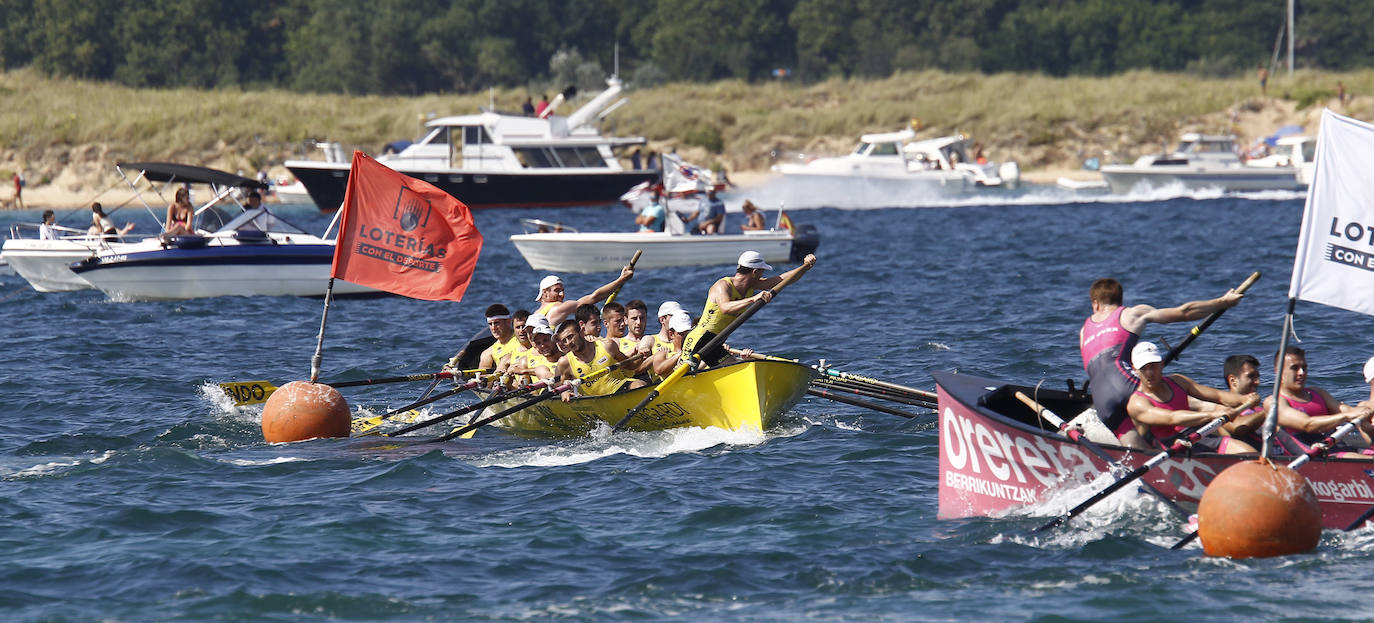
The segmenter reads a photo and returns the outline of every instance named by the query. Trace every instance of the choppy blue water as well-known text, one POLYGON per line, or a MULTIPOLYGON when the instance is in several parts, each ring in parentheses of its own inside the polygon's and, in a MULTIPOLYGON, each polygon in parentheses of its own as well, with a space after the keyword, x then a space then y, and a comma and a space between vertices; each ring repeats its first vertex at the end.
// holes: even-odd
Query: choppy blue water
MULTIPOLYGON (((110 303, 96 291, 41 295, 13 276, 0 277, 0 326, 5 326, 0 390, 0 619, 84 620, 865 621, 1113 621, 1368 620, 1368 575, 1374 561, 1374 534, 1328 532, 1315 553, 1270 560, 1233 562, 1166 548, 1183 532, 1176 519, 1151 500, 1123 494, 1051 535, 1026 537, 1036 517, 936 521, 936 433, 929 412, 913 421, 812 398, 763 436, 692 430, 563 441, 524 441, 487 428, 472 439, 436 445, 330 440, 271 446, 262 441, 256 409, 235 410, 206 388, 219 381, 304 379, 320 321, 321 301, 291 298, 229 298, 153 303, 110 303)), ((1075 342, 1091 280, 1105 275, 1124 281, 1128 301, 1168 305, 1219 295, 1259 269, 1262 281, 1170 369, 1217 383, 1222 359, 1235 351, 1267 355, 1276 348, 1303 200, 1295 194, 1141 200, 1028 192, 951 207, 799 211, 794 220, 817 223, 823 235, 817 267, 735 334, 732 343, 921 387, 933 387, 929 371, 954 369, 1025 382, 1083 379, 1075 342)), ((477 215, 487 242, 466 302, 448 303, 391 298, 338 301, 330 314, 324 362, 326 380, 433 371, 481 324, 486 304, 531 305, 538 279, 506 240, 521 215, 554 218, 587 229, 630 227, 622 210, 575 209, 553 212, 486 211, 477 215)), ((1300 303, 1297 331, 1309 351, 1313 382, 1352 402, 1363 397, 1359 367, 1374 351, 1374 320, 1353 313, 1300 303)), ((640 271, 621 298, 677 298, 695 310, 721 267, 640 271)), ((354 408, 377 412, 415 399, 424 384, 344 390, 354 408)), ((328 221, 307 208, 285 208, 287 218, 318 232, 328 221)), ((564 275, 571 294, 586 293, 612 275, 564 275)), ((1147 338, 1180 341, 1187 327, 1150 328, 1147 338)), ((0 213, 0 224, 37 219, 31 213, 0 213)))

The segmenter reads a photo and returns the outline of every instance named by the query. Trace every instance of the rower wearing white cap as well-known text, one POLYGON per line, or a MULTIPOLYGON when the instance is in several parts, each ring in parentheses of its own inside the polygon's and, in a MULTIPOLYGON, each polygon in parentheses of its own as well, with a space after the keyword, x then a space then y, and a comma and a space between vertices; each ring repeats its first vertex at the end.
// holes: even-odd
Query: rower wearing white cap
MULTIPOLYGON (((1139 388, 1131 395, 1127 405, 1129 419, 1113 431, 1123 443, 1129 443, 1128 433, 1133 432, 1141 436, 1151 448, 1165 447, 1165 440, 1189 427, 1203 425, 1222 415, 1232 420, 1260 402, 1257 393, 1246 396, 1200 384, 1181 374, 1164 375, 1162 358, 1155 344, 1148 342, 1139 342, 1132 348, 1131 361, 1140 379, 1139 388)), ((1207 436, 1193 443, 1194 447, 1208 451, 1230 454, 1256 452, 1255 448, 1240 440, 1229 437, 1207 436)))
POLYGON ((1372 357, 1364 363, 1363 372, 1365 381, 1370 387, 1369 399, 1360 404, 1363 406, 1374 406, 1374 357, 1372 357))
POLYGON ((532 315, 527 323, 528 331, 534 350, 527 355, 525 363, 526 367, 526 373, 540 380, 547 380, 553 378, 557 369, 557 362, 562 356, 555 343, 553 330, 543 316, 532 315))
POLYGON ((670 318, 673 313, 683 309, 677 301, 665 301, 660 305, 656 316, 660 324, 660 331, 652 336, 644 336, 639 342, 637 350, 643 352, 648 352, 655 355, 661 350, 665 349, 671 344, 668 334, 669 329, 668 324, 670 318))
POLYGON ((762 255, 755 251, 745 251, 739 256, 736 274, 719 279, 710 288, 704 309, 695 328, 686 338, 683 348, 684 355, 695 353, 708 365, 715 365, 728 354, 723 347, 714 348, 711 352, 698 352, 716 335, 725 328, 756 300, 769 301, 772 297, 771 289, 784 279, 815 264, 818 258, 813 254, 808 254, 803 261, 803 265, 779 276, 763 278, 764 271, 773 269, 765 261, 762 255))
POLYGON ((669 341, 665 349, 655 352, 650 365, 649 371, 654 380, 660 380, 670 374, 679 362, 681 356, 683 341, 693 328, 693 323, 687 311, 679 309, 670 315, 666 327, 669 337, 669 341))
POLYGON ((552 275, 544 277, 539 284, 539 292, 536 298, 540 305, 536 313, 545 316, 554 327, 576 310, 579 304, 595 304, 604 300, 624 283, 633 277, 634 271, 632 267, 626 265, 617 279, 597 289, 592 293, 578 299, 566 300, 563 282, 559 277, 552 275))

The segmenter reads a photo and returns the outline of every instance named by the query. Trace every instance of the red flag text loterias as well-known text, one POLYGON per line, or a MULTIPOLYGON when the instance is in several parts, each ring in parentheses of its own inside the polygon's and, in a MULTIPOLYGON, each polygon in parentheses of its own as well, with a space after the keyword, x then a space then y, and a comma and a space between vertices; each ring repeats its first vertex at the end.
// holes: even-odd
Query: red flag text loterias
POLYGON ((426 182, 403 175, 377 162, 359 151, 355 151, 341 216, 340 233, 330 276, 409 297, 426 300, 461 300, 468 285, 483 243, 468 207, 454 197, 426 182))

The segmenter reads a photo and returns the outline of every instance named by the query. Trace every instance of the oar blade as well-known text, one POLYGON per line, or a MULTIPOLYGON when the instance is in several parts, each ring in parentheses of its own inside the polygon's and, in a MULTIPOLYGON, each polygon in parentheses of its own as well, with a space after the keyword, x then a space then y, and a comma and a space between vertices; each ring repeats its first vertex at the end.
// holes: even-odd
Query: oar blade
POLYGON ((272 393, 278 388, 269 381, 245 381, 243 382, 229 382, 217 384, 225 394, 235 400, 235 406, 241 406, 265 403, 272 393))

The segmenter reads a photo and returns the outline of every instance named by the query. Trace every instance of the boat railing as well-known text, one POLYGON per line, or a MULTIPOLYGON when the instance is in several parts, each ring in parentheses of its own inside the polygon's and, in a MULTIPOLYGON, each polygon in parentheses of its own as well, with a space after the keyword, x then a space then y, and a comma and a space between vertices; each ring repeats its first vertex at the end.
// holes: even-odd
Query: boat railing
POLYGON ((525 234, 536 233, 581 233, 575 228, 558 223, 545 221, 540 219, 526 218, 522 218, 520 221, 525 234))

